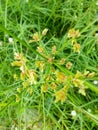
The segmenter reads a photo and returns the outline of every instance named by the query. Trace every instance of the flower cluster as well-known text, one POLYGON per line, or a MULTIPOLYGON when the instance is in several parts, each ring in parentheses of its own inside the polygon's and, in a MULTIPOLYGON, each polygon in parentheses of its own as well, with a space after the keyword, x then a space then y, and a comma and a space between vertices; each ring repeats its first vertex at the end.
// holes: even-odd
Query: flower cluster
MULTIPOLYGON (((10 64, 13 66, 17 66, 19 69, 20 73, 19 74, 21 75, 14 74, 14 78, 17 82, 18 79, 21 80, 21 87, 18 87, 17 90, 16 97, 16 101, 18 102, 21 100, 20 95, 24 90, 31 95, 34 90, 33 91, 33 86, 39 85, 40 87, 40 91, 41 93, 45 93, 49 91, 52 92, 53 96, 55 97, 55 101, 56 103, 60 101, 63 103, 66 99, 68 91, 72 85, 73 86, 77 88, 78 88, 80 95, 81 93, 84 97, 86 94, 85 90, 86 88, 84 84, 85 83, 85 79, 89 78, 93 78, 95 75, 95 73, 94 72, 90 72, 86 70, 82 73, 79 71, 75 72, 77 73, 73 75, 68 75, 66 74, 56 67, 55 66, 55 61, 59 66, 63 65, 66 69, 70 70, 72 68, 73 64, 69 61, 65 60, 68 59, 64 57, 56 59, 56 55, 58 54, 57 46, 55 45, 52 46, 50 51, 48 52, 42 42, 40 42, 41 38, 45 36, 48 30, 49 29, 44 29, 40 37, 38 33, 34 33, 33 38, 30 42, 39 42, 38 45, 36 47, 36 51, 42 55, 42 57, 38 55, 36 57, 33 63, 34 67, 33 68, 29 66, 28 68, 28 62, 31 62, 26 58, 25 58, 23 54, 15 52, 14 55, 14 61, 10 64)), ((76 38, 80 36, 79 30, 70 29, 67 37, 72 38, 74 52, 76 52, 80 53, 80 45, 76 42, 76 38)))
POLYGON ((71 38, 72 40, 73 47, 73 51, 77 53, 80 53, 80 45, 81 44, 77 43, 76 38, 80 36, 80 34, 79 30, 70 29, 68 33, 68 38, 71 38))

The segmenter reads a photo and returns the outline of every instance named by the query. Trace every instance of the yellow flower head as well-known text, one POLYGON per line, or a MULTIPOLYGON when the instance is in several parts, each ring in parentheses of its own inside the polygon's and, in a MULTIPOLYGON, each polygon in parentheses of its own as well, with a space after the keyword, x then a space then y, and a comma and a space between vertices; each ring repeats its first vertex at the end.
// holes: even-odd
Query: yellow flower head
POLYGON ((57 81, 61 82, 62 83, 66 82, 67 76, 66 78, 65 74, 59 71, 56 72, 57 81))
POLYGON ((44 51, 44 49, 41 45, 37 47, 37 51, 40 53, 43 53, 44 51))
POLYGON ((80 34, 79 30, 74 31, 76 30, 72 29, 70 29, 68 33, 68 38, 76 38, 80 36, 80 34))
POLYGON ((64 64, 66 59, 64 58, 62 58, 59 62, 60 65, 63 65, 64 64))
POLYGON ((38 42, 40 39, 37 31, 35 34, 34 32, 33 38, 34 42, 38 42))
POLYGON ((71 69, 72 65, 71 61, 70 63, 69 61, 66 65, 67 70, 68 69, 71 69))
POLYGON ((55 102, 61 101, 63 103, 65 101, 66 97, 66 93, 64 89, 65 88, 60 89, 59 91, 55 92, 55 96, 56 98, 55 102))
POLYGON ((46 27, 42 32, 42 36, 45 36, 47 34, 48 30, 46 27))
POLYGON ((48 85, 46 84, 44 85, 42 85, 41 88, 41 92, 45 92, 44 93, 48 91, 48 85))
POLYGON ((76 43, 74 43, 73 48, 74 52, 80 53, 80 44, 76 43))
POLYGON ((54 54, 55 55, 57 51, 56 50, 56 46, 53 46, 52 49, 52 54, 54 54))

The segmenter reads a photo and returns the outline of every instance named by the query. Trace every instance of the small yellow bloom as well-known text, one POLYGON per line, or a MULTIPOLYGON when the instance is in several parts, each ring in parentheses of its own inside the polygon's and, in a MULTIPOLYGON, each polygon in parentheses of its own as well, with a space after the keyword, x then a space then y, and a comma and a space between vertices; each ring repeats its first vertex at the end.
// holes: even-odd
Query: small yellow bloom
POLYGON ((80 53, 80 44, 76 43, 74 43, 73 48, 74 52, 80 53))
POLYGON ((23 54, 21 53, 16 53, 15 51, 14 55, 14 59, 17 60, 22 60, 23 58, 23 54))
POLYGON ((46 92, 48 91, 48 85, 46 84, 41 86, 41 91, 45 93, 46 92))
POLYGON ((36 34, 35 32, 33 36, 34 42, 38 42, 40 40, 39 37, 38 33, 36 31, 36 34))
POLYGON ((28 76, 30 84, 36 84, 36 75, 35 71, 31 69, 31 70, 28 71, 28 76))
POLYGON ((70 63, 69 61, 66 65, 67 70, 68 69, 71 69, 72 65, 71 61, 70 63))
POLYGON ((75 38, 80 36, 80 34, 79 30, 70 29, 68 33, 68 38, 75 38))
POLYGON ((24 81, 22 84, 24 88, 30 87, 29 86, 29 81, 27 80, 28 81, 24 81))
POLYGON ((88 78, 93 78, 95 76, 95 72, 91 72, 93 73, 89 73, 88 78))
POLYGON ((17 88, 17 92, 20 93, 21 93, 22 89, 21 88, 17 88))
POLYGON ((18 78, 17 74, 14 74, 13 77, 15 80, 18 80, 18 78))
POLYGON ((37 65, 35 66, 41 70, 42 73, 44 71, 45 65, 43 61, 36 61, 35 65, 37 65))
POLYGON ((85 90, 83 86, 80 86, 79 89, 79 93, 83 95, 84 96, 86 96, 86 94, 85 90))
POLYGON ((61 101, 63 103, 65 101, 66 97, 66 93, 64 89, 64 88, 60 89, 59 91, 55 92, 56 99, 55 102, 58 103, 56 102, 61 101))
POLYGON ((24 64, 20 61, 14 61, 10 64, 13 66, 19 66, 19 67, 23 65, 24 64))
POLYGON ((20 97, 16 94, 16 102, 19 102, 20 101, 20 97))
POLYGON ((84 77, 88 75, 89 73, 89 71, 85 70, 83 74, 84 77))
POLYGON ((66 82, 67 77, 66 77, 64 73, 57 71, 56 73, 57 81, 61 82, 62 83, 66 82))
POLYGON ((79 71, 77 70, 76 74, 75 75, 75 79, 77 79, 83 77, 83 74, 79 71))
POLYGON ((60 65, 63 65, 64 64, 66 59, 64 58, 62 58, 59 62, 60 65))
POLYGON ((40 53, 43 53, 44 51, 44 49, 41 45, 37 47, 37 51, 40 53))
POLYGON ((49 63, 53 63, 54 61, 54 57, 48 57, 48 61, 49 63))
POLYGON ((45 36, 47 34, 48 30, 46 27, 42 32, 42 36, 45 36))
POLYGON ((32 88, 28 88, 27 91, 30 95, 33 93, 33 89, 32 88))
POLYGON ((56 50, 56 46, 53 46, 52 49, 52 54, 54 54, 55 55, 57 51, 56 50))
POLYGON ((55 91, 57 87, 57 86, 54 82, 51 84, 51 88, 55 91))

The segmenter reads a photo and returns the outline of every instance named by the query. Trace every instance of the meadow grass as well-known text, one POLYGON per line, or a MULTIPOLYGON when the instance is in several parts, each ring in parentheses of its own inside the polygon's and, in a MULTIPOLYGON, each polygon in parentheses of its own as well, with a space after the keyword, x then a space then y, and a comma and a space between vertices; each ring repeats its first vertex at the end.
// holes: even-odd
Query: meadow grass
POLYGON ((0 0, 0 130, 97 130, 98 126, 98 1, 96 0, 37 0, 0 0))

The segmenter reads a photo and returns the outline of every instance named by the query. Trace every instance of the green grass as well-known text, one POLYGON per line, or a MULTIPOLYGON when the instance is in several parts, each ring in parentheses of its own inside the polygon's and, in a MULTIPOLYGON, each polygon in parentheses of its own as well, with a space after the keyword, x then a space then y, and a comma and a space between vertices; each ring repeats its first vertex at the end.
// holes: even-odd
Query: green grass
POLYGON ((97 130, 98 124, 98 83, 96 84, 92 83, 95 81, 98 81, 98 36, 96 35, 98 31, 98 9, 97 0, 42 0, 29 0, 27 3, 26 0, 0 0, 0 130, 67 130, 97 130), (27 73, 25 74, 25 78, 21 79, 20 75, 22 72, 19 67, 10 65, 15 62, 14 55, 15 51, 18 55, 18 53, 22 53, 27 60, 27 62, 23 64, 27 69, 27 73), (74 52, 73 48, 74 44, 72 44, 72 38, 68 38, 69 31, 70 29, 79 30, 80 36, 74 39, 80 46, 80 53, 74 52), (49 28, 47 34, 38 41, 30 43, 28 42, 33 39, 35 33, 37 32, 40 37, 42 36, 42 32, 45 28, 49 28), (82 74, 79 78, 79 83, 75 87, 74 81, 77 71, 78 70, 82 74), (69 62, 73 63, 71 69, 66 68, 66 64, 69 62), (32 84, 30 84, 31 80, 31 74, 30 70, 33 70, 33 76, 34 80, 32 84), (88 75, 83 77, 84 70, 90 71, 88 75), (38 61, 42 62, 45 67, 36 65, 38 61), (55 45, 56 47, 56 54, 53 54, 52 50, 55 45), (62 58, 65 58, 65 62, 61 65, 60 62, 62 58), (95 72, 95 75, 90 78, 87 76, 92 73, 95 72), (72 116, 72 110, 76 111, 76 116, 72 116), (13 77, 16 73, 18 77, 16 81, 13 77), (12 43, 9 42, 9 38, 14 38, 12 43), (40 52, 38 49, 38 47, 43 49, 44 51, 40 52), (27 81, 29 82, 27 86, 23 85, 27 81), (82 86, 83 88, 82 92, 78 93, 82 86), (60 98, 59 101, 56 102, 56 98, 60 98), (83 92, 85 91, 86 95, 84 97, 83 92), (59 90, 62 96, 59 95, 59 90), (42 72, 42 68, 39 67, 44 67, 42 72), (56 86, 58 88, 52 88, 56 86), (33 89, 33 91, 30 95, 30 93, 33 89), (65 100, 63 101, 63 96, 65 100))

